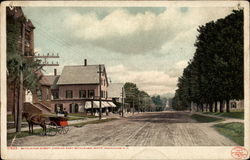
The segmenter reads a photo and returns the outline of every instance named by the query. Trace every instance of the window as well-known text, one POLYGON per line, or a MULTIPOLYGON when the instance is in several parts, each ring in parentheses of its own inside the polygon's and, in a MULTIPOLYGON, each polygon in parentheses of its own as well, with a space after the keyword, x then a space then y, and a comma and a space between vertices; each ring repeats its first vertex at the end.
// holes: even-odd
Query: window
POLYGON ((80 90, 79 93, 79 98, 86 98, 86 90, 80 90))
POLYGON ((88 97, 91 98, 95 96, 94 90, 88 90, 88 97))
POLYGON ((106 98, 108 98, 108 92, 106 90, 106 98))
POLYGON ((52 93, 53 97, 53 99, 58 99, 59 98, 59 94, 58 91, 56 91, 52 93))
POLYGON ((72 98, 73 97, 73 93, 72 90, 66 90, 66 98, 72 98))
POLYGON ((105 91, 101 91, 101 98, 105 98, 107 96, 107 92, 105 91))
POLYGON ((42 101, 42 93, 41 89, 38 89, 37 91, 37 95, 38 101, 42 101))

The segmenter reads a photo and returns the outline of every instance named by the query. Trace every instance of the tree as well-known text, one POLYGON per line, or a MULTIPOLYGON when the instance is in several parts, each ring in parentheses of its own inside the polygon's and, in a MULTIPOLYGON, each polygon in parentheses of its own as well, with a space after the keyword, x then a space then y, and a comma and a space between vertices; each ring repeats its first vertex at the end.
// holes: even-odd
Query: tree
POLYGON ((217 106, 217 102, 220 101, 220 112, 223 112, 222 104, 225 100, 226 104, 226 111, 229 112, 229 99, 243 99, 243 33, 243 10, 234 10, 231 14, 222 19, 216 21, 212 21, 198 28, 199 35, 198 36, 195 44, 196 50, 193 58, 184 70, 183 74, 179 79, 177 84, 178 88, 173 99, 173 107, 178 110, 188 109, 190 102, 196 103, 203 112, 203 104, 209 104, 209 112, 218 111, 217 106), (215 104, 214 110, 213 108, 213 104, 215 104))
MULTIPOLYGON (((33 58, 29 58, 22 56, 21 51, 22 25, 23 23, 27 23, 25 17, 21 17, 9 16, 8 14, 7 19, 7 73, 7 81, 8 87, 13 89, 12 93, 14 98, 13 100, 14 104, 13 109, 14 116, 14 120, 16 127, 21 125, 21 121, 17 123, 17 110, 19 102, 19 101, 23 101, 23 99, 19 99, 17 98, 20 92, 20 73, 22 70, 24 79, 23 84, 24 84, 22 89, 23 91, 26 89, 33 91, 39 86, 39 81, 41 77, 36 74, 36 73, 42 69, 42 67, 39 60, 34 60, 33 58)), ((25 52, 24 55, 26 55, 25 52)))

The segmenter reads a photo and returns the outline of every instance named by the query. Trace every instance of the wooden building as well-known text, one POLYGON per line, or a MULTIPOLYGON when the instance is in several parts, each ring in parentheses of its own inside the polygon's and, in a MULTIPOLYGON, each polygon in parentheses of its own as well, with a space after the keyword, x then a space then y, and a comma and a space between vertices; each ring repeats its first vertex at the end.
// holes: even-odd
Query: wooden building
MULTIPOLYGON (((15 7, 12 9, 11 10, 8 6, 6 9, 7 21, 7 25, 12 24, 18 26, 20 30, 18 31, 19 35, 16 35, 18 45, 18 49, 21 53, 22 43, 21 44, 22 40, 21 41, 22 36, 23 24, 25 24, 25 33, 24 52, 24 56, 28 58, 32 58, 34 55, 34 34, 33 32, 35 28, 31 21, 25 17, 21 7, 15 7)), ((14 103, 16 98, 18 97, 18 93, 14 91, 15 86, 9 80, 8 75, 7 78, 7 112, 8 114, 12 114, 14 111, 15 106, 16 104, 14 103)), ((8 28, 7 31, 7 39, 11 37, 9 37, 9 33, 12 33, 14 28, 8 28)), ((7 43, 12 43, 8 41, 7 43)), ((25 90, 22 92, 25 93, 25 90)), ((22 98, 25 99, 25 97, 22 98)))
POLYGON ((111 98, 108 98, 108 89, 109 83, 108 83, 106 70, 104 65, 101 65, 101 82, 99 79, 99 65, 87 65, 87 60, 85 59, 84 65, 80 65, 64 66, 64 67, 60 76, 55 75, 53 76, 44 76, 46 77, 50 77, 51 81, 51 88, 52 96, 51 107, 54 112, 58 112, 66 110, 69 113, 74 113, 83 112, 81 113, 99 112, 99 98, 101 95, 101 100, 102 112, 106 111, 110 112, 110 108, 115 107, 113 103, 111 98), (101 86, 101 92, 100 89, 100 84, 101 86))

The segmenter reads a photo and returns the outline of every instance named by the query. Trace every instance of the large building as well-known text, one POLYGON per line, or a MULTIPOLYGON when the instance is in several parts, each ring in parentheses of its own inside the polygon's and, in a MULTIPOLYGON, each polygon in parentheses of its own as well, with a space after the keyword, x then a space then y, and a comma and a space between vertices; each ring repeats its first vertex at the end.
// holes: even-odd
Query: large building
POLYGON ((109 98, 108 93, 108 89, 109 83, 107 79, 107 75, 106 70, 104 65, 97 65, 87 65, 87 60, 85 60, 84 65, 80 65, 64 66, 61 75, 56 75, 56 69, 53 76, 49 75, 44 77, 49 80, 52 97, 51 104, 51 109, 55 112, 66 111, 70 113, 74 113, 81 112, 85 113, 90 112, 99 112, 99 99, 101 96, 101 101, 102 112, 106 111, 110 111, 112 107, 116 107, 112 101, 112 98, 109 98), (99 89, 101 85, 101 90, 99 89), (98 72, 101 70, 101 73, 98 72))
MULTIPOLYGON (((15 7, 11 10, 8 6, 6 11, 7 19, 7 43, 13 43, 13 37, 10 36, 14 34, 12 33, 19 33, 16 36, 18 46, 17 47, 19 52, 21 52, 22 46, 22 36, 23 26, 25 26, 24 31, 25 35, 24 50, 24 56, 28 58, 33 58, 34 54, 34 35, 33 31, 35 28, 31 21, 25 17, 21 7, 15 7), (20 27, 15 30, 17 28, 13 27, 12 26, 18 26, 20 27)), ((10 114, 14 112, 15 104, 16 106, 15 101, 17 102, 15 99, 18 97, 18 93, 16 89, 13 88, 17 87, 10 81, 9 77, 7 77, 7 113, 9 113, 10 114)), ((7 53, 8 51, 9 47, 8 49, 7 47, 7 53)), ((25 92, 25 91, 26 90, 22 91, 25 92)))

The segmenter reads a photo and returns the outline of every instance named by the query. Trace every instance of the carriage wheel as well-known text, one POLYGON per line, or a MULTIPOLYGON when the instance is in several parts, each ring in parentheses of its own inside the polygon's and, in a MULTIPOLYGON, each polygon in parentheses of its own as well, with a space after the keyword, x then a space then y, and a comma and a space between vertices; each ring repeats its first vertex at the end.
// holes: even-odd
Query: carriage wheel
POLYGON ((58 131, 58 127, 56 123, 54 122, 50 122, 49 126, 48 124, 47 132, 46 132, 48 136, 55 136, 56 135, 58 131))
POLYGON ((69 130, 69 126, 64 126, 62 132, 63 134, 67 134, 69 130))

